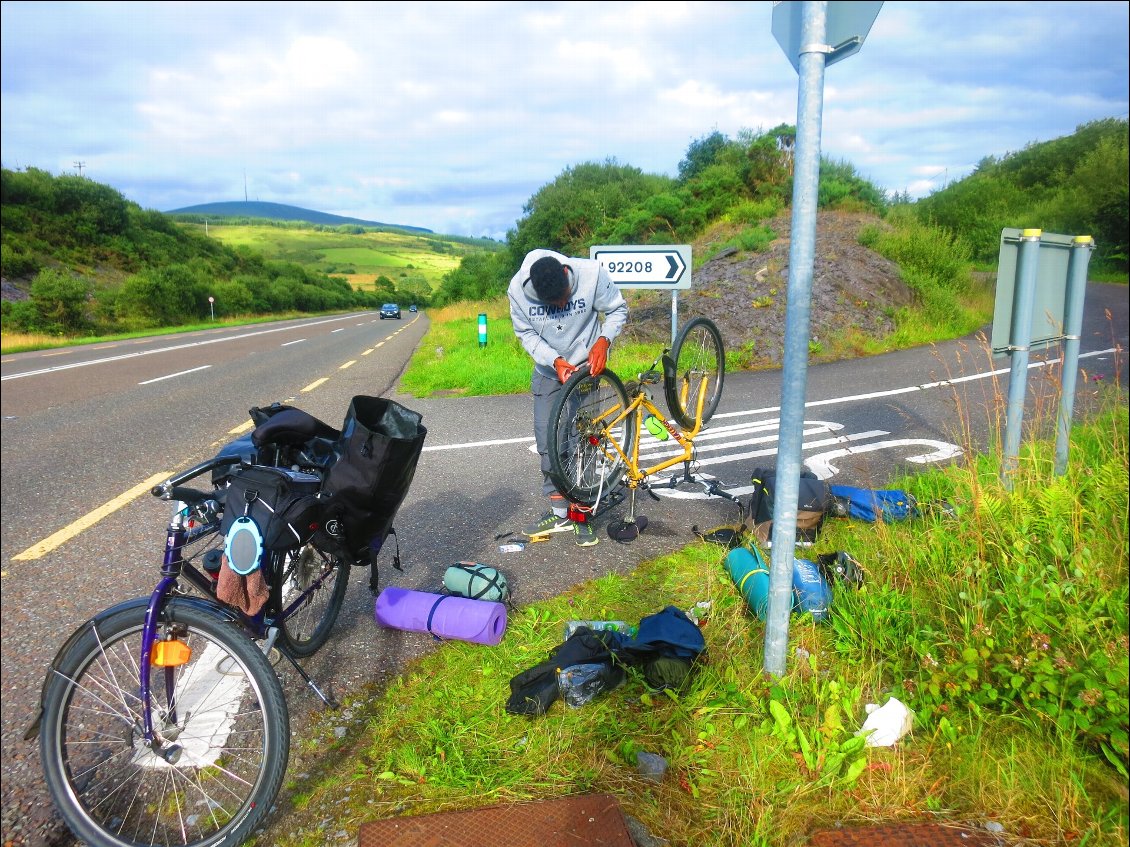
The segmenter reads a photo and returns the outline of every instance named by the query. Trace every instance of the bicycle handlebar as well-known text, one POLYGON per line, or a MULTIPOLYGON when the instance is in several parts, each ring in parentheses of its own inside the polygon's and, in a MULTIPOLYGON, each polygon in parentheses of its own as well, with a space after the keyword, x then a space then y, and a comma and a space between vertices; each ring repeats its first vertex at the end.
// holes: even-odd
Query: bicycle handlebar
POLYGON ((216 468, 239 463, 241 460, 239 456, 218 456, 197 465, 153 487, 150 494, 163 500, 179 500, 183 502, 198 502, 212 498, 212 494, 195 489, 182 487, 180 484, 216 468))

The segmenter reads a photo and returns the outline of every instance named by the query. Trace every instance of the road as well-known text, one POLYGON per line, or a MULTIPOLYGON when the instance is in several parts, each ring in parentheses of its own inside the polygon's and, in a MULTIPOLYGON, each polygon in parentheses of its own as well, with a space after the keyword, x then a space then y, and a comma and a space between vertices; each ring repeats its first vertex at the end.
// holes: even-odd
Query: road
MULTIPOLYGON (((519 605, 535 601, 607 572, 622 572, 694 539, 689 528, 733 522, 738 513, 729 502, 688 491, 665 492, 663 503, 641 498, 638 509, 651 519, 647 531, 633 544, 617 544, 602 534, 608 520, 623 514, 623 505, 597 523, 603 543, 581 550, 564 534, 515 554, 499 553, 497 535, 518 530, 541 512, 528 397, 415 399, 397 394, 396 381, 428 326, 424 315, 389 322, 369 313, 14 356, 2 358, 2 505, 2 712, 3 842, 17 845, 66 844, 41 783, 36 745, 22 740, 48 662, 65 637, 86 618, 115 602, 148 593, 155 582, 168 506, 144 494, 153 480, 200 461, 247 428, 246 409, 276 400, 290 402, 337 427, 354 394, 387 395, 422 413, 429 433, 411 490, 396 521, 404 572, 392 570, 387 549, 379 566, 382 583, 436 591, 448 564, 461 560, 488 562, 505 570, 519 605)), ((991 360, 972 339, 809 369, 804 459, 834 481, 881 488, 894 472, 960 459, 986 444, 1007 386, 1007 360, 991 360)), ((753 468, 775 464, 780 373, 728 374, 723 402, 699 446, 700 467, 739 493, 747 489, 753 468)), ((305 667, 340 697, 366 683, 383 681, 432 645, 431 638, 377 627, 365 572, 354 576, 332 641, 305 667)), ((1126 287, 1090 286, 1081 365, 1089 375, 1127 380, 1110 350, 1127 346, 1126 287)), ((1030 406, 1053 408, 1059 368, 1033 356, 1029 390, 1030 406)), ((281 671, 296 726, 321 705, 290 670, 281 671)), ((1084 402, 1091 386, 1080 381, 1079 397, 1084 402)), ((645 450, 662 449, 647 436, 645 450)))

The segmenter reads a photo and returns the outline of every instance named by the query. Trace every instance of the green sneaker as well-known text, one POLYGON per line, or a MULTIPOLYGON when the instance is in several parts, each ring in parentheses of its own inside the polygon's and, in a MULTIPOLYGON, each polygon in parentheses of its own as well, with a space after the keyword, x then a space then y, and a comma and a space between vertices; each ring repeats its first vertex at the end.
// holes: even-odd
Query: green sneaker
POLYGON ((553 533, 567 531, 571 528, 572 522, 566 517, 559 517, 551 509, 537 521, 524 529, 523 534, 528 537, 533 537, 553 533))
POLYGON ((573 522, 573 526, 576 544, 582 547, 592 546, 598 543, 599 539, 589 522, 573 522))

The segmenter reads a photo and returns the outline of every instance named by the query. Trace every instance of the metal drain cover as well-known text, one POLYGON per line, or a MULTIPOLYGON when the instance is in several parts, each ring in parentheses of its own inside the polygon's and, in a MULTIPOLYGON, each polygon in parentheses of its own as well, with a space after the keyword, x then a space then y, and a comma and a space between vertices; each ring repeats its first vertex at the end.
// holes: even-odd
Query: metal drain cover
POLYGON ((478 809, 444 812, 371 821, 360 825, 358 847, 634 847, 616 796, 608 794, 566 796, 552 800, 496 805, 478 809))

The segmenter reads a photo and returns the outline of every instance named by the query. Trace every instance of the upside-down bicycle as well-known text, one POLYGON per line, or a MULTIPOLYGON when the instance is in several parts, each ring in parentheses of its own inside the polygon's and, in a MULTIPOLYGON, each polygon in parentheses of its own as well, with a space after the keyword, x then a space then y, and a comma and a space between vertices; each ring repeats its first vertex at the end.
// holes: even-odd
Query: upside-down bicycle
POLYGON ((658 500, 653 488, 673 488, 684 483, 698 483, 709 495, 725 497, 741 506, 739 499, 722 489, 717 481, 692 472, 695 455, 694 440, 715 412, 721 398, 725 375, 725 352, 721 334, 714 322, 700 316, 683 325, 670 349, 663 351, 648 370, 626 384, 609 369, 594 377, 583 367, 566 382, 550 416, 549 444, 551 476, 565 498, 594 514, 622 499, 622 487, 627 487, 630 503, 627 517, 610 527, 610 533, 620 540, 632 540, 646 524, 636 513, 635 492, 642 488, 658 500), (640 465, 640 446, 644 427, 659 440, 673 440, 672 454, 650 466, 640 465), (662 382, 670 421, 651 399, 650 388, 662 382), (682 463, 683 471, 662 482, 654 481, 657 474, 682 463))

